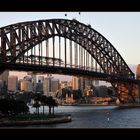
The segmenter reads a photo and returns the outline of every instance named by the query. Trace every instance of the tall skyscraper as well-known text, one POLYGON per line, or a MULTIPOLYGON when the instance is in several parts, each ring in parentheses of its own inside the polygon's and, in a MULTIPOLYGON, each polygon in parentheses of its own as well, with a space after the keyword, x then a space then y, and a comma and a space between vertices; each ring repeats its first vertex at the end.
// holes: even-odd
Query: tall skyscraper
POLYGON ((138 64, 136 72, 136 79, 140 80, 140 64, 138 64))
POLYGON ((51 92, 51 88, 52 90, 51 86, 52 86, 51 82, 53 78, 52 76, 48 75, 45 79, 44 77, 43 88, 44 94, 49 95, 48 93, 51 92))
POLYGON ((12 76, 12 75, 8 77, 8 90, 13 92, 17 90, 18 90, 18 77, 16 76, 12 76))
POLYGON ((39 82, 43 83, 44 81, 44 76, 37 76, 37 84, 39 82))
POLYGON ((78 90, 79 88, 79 78, 74 76, 72 76, 72 89, 74 90, 78 90))
POLYGON ((59 88, 59 80, 57 79, 52 79, 51 82, 51 92, 56 92, 59 88))
POLYGON ((32 82, 24 79, 21 81, 20 82, 20 90, 23 91, 32 91, 32 82))
POLYGON ((84 87, 84 79, 85 78, 81 77, 79 79, 79 88, 83 93, 84 87))
POLYGON ((43 90, 43 91, 46 96, 49 91, 49 81, 47 77, 45 79, 44 77, 43 90))
POLYGON ((6 85, 8 84, 8 82, 9 70, 5 70, 0 76, 0 81, 1 79, 4 84, 4 80, 6 85))
POLYGON ((43 92, 43 83, 40 82, 40 80, 37 84, 36 82, 35 91, 36 92, 43 92))

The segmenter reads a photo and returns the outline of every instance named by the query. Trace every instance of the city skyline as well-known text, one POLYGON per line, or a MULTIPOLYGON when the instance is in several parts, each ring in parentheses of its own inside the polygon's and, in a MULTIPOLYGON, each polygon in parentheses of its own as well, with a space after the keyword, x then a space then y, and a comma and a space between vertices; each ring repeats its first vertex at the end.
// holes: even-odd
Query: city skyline
POLYGON ((32 127, 43 128, 130 128, 140 128, 139 111, 135 109, 140 107, 140 60, 139 55, 140 49, 139 45, 140 41, 139 37, 140 33, 140 12, 84 12, 78 11, 76 12, 0 12, 0 62, 1 66, 0 81, 0 127, 15 127, 20 126, 26 128, 32 127), (65 121, 67 124, 63 124, 65 121))

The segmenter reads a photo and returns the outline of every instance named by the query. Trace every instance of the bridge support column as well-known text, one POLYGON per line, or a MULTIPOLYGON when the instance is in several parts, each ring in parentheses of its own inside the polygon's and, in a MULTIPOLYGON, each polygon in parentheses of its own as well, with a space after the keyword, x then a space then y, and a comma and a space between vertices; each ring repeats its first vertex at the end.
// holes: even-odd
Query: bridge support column
POLYGON ((138 84, 138 103, 140 103, 140 81, 138 84))
POLYGON ((129 96, 131 96, 132 101, 133 99, 133 104, 135 102, 135 98, 133 96, 133 92, 132 94, 133 90, 133 84, 130 84, 128 91, 129 96))

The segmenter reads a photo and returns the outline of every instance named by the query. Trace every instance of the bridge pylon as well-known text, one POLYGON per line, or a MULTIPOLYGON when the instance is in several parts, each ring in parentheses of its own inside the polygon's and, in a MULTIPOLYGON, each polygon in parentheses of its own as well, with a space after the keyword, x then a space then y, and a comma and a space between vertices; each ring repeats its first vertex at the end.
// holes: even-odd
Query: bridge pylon
POLYGON ((138 103, 140 103, 140 82, 138 82, 138 103))

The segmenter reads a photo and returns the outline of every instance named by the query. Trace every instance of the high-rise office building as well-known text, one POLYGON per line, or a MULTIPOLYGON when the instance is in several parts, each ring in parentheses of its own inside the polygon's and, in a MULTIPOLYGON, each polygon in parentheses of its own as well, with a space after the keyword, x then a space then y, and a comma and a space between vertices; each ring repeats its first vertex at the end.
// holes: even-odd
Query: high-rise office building
POLYGON ((49 79, 48 78, 44 78, 43 89, 44 94, 46 94, 50 91, 49 86, 49 79))
POLYGON ((138 64, 136 72, 136 79, 140 80, 140 64, 138 64))
POLYGON ((74 90, 78 90, 79 88, 79 78, 74 76, 72 76, 72 89, 74 90))
POLYGON ((56 92, 59 88, 59 80, 57 79, 52 79, 51 82, 51 92, 56 92))
POLYGON ((44 79, 43 86, 43 90, 44 94, 49 95, 50 95, 49 92, 50 94, 52 87, 51 89, 52 84, 51 86, 51 82, 53 78, 54 77, 49 76, 45 78, 44 79))
POLYGON ((29 72, 26 74, 31 75, 32 79, 33 88, 36 84, 37 82, 37 77, 36 72, 29 72))
POLYGON ((84 79, 85 78, 81 77, 79 79, 79 88, 83 93, 84 87, 84 79))
POLYGON ((0 80, 4 81, 2 82, 4 83, 5 81, 6 86, 8 83, 9 70, 5 70, 0 76, 0 80))
POLYGON ((21 81, 20 82, 20 90, 23 91, 28 91, 26 92, 31 91, 32 91, 32 82, 24 79, 21 81))
POLYGON ((39 82, 43 83, 44 81, 44 76, 37 76, 37 84, 39 82))
POLYGON ((8 79, 8 90, 13 92, 17 90, 18 90, 18 77, 16 76, 9 76, 8 79))
POLYGON ((59 91, 59 80, 57 79, 52 78, 54 77, 47 77, 44 79, 43 86, 43 90, 45 95, 49 96, 53 93, 55 93, 58 89, 59 91))

